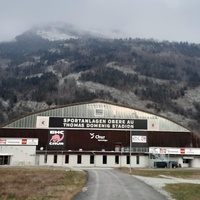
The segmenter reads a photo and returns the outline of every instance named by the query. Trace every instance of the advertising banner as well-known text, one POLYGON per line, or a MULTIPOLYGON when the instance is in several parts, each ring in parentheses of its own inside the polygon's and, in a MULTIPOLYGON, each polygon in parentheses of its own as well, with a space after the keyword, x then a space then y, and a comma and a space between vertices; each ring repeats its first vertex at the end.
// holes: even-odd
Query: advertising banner
POLYGON ((0 138, 0 145, 28 145, 33 146, 38 145, 38 139, 36 138, 0 138))
POLYGON ((158 131, 159 129, 159 120, 153 119, 149 119, 148 122, 148 130, 151 131, 158 131))
POLYGON ((49 130, 48 137, 48 145, 49 149, 64 149, 65 145, 66 134, 65 130, 49 130))
POLYGON ((133 135, 132 138, 132 143, 147 143, 147 136, 133 135))
POLYGON ((90 138, 91 140, 95 140, 99 142, 108 142, 108 140, 105 135, 99 134, 97 134, 93 132, 94 133, 90 133, 90 138))
POLYGON ((143 131, 131 131, 132 141, 132 146, 135 147, 146 147, 148 146, 147 137, 147 132, 143 131))
POLYGON ((161 147, 150 147, 149 150, 150 153, 155 154, 170 154, 185 155, 200 155, 200 148, 177 148, 161 147))
POLYGON ((37 116, 36 127, 37 128, 48 128, 49 126, 49 117, 45 116, 37 116))

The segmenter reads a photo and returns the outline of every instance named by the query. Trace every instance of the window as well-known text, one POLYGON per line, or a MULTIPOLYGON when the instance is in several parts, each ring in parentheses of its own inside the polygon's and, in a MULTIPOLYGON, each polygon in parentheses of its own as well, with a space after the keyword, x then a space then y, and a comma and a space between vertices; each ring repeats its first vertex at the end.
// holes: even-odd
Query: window
POLYGON ((10 156, 0 156, 0 165, 10 165, 10 156))
POLYGON ((115 164, 119 164, 119 156, 117 156, 119 155, 115 156, 115 164))
POLYGON ((94 164, 94 155, 90 155, 90 164, 94 164))
POLYGON ((45 154, 44 157, 44 163, 47 163, 47 154, 45 154))
POLYGON ((57 163, 57 155, 54 155, 54 164, 57 163))
POLYGON ((95 109, 95 111, 94 115, 97 116, 104 116, 104 109, 100 108, 96 108, 98 109, 95 109))
POLYGON ((107 164, 107 156, 105 155, 103 155, 103 164, 107 164))
POLYGON ((66 164, 69 163, 69 155, 65 155, 65 162, 66 164))
POLYGON ((81 164, 82 160, 82 156, 80 155, 78 155, 77 158, 77 164, 81 164))
POLYGON ((130 164, 130 156, 127 156, 126 159, 126 164, 130 164))
POLYGON ((136 156, 136 164, 140 164, 139 163, 140 159, 139 161, 139 156, 136 156))

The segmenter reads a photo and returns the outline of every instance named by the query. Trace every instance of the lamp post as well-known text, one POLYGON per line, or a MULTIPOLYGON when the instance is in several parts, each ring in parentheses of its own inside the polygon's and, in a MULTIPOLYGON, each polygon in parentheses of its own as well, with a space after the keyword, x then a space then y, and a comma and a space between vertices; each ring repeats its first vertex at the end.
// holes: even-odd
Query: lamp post
POLYGON ((45 153, 45 164, 47 164, 47 146, 46 144, 45 153))
POLYGON ((132 172, 131 165, 131 156, 132 142, 132 137, 131 128, 130 131, 130 149, 129 154, 130 152, 129 157, 129 161, 130 165, 129 172, 131 173, 132 172))

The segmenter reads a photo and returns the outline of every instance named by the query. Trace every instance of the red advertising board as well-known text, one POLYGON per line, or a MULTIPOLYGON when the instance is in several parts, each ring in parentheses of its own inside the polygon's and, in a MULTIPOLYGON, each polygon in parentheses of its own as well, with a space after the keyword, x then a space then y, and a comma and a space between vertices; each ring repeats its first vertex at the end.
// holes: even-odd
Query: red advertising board
POLYGON ((185 148, 181 148, 180 150, 180 154, 185 154, 185 148))
POLYGON ((27 139, 22 139, 22 144, 25 145, 27 144, 27 139))
POLYGON ((6 139, 0 139, 0 144, 6 144, 6 139))

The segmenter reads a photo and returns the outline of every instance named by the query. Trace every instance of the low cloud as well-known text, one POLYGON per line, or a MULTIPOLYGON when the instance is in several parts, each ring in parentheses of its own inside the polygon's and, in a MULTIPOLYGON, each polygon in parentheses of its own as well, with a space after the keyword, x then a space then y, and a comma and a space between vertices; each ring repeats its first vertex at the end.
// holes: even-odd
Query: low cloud
POLYGON ((0 0, 1 5, 0 12, 0 41, 9 40, 20 34, 35 25, 39 24, 59 21, 73 24, 82 28, 91 30, 96 30, 104 32, 110 32, 115 29, 115 34, 120 33, 120 37, 145 38, 152 38, 160 40, 179 41, 185 41, 199 43, 200 28, 198 22, 200 15, 199 10, 200 4, 200 0, 187 1, 189 0, 133 0, 100 0, 48 0, 21 0, 16 2, 11 0, 0 0))

